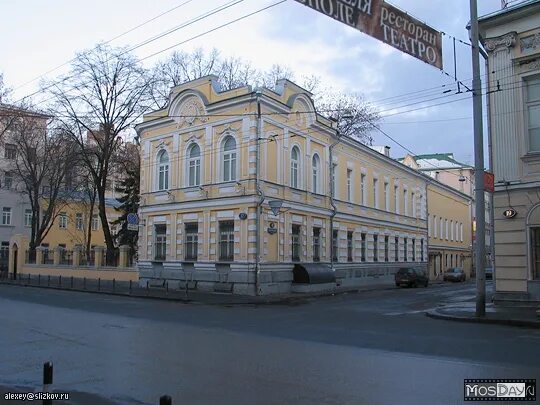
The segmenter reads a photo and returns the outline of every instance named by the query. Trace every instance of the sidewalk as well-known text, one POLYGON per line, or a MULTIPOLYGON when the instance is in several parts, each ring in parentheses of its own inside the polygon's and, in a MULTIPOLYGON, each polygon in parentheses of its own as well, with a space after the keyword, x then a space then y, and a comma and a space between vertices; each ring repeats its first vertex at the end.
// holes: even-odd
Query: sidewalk
POLYGON ((426 312, 426 316, 431 318, 448 320, 466 322, 472 322, 488 324, 496 324, 516 326, 532 328, 540 328, 540 318, 538 308, 524 307, 506 307, 496 306, 491 303, 486 303, 486 313, 485 317, 479 318, 475 316, 475 302, 468 302, 455 305, 437 308, 426 312))
POLYGON ((332 290, 310 293, 295 293, 275 295, 257 296, 235 295, 230 293, 208 292, 193 290, 175 290, 164 287, 152 287, 148 288, 140 287, 135 283, 117 281, 113 284, 111 280, 107 280, 73 279, 66 278, 60 279, 38 279, 34 277, 29 279, 25 276, 14 280, 0 279, 0 285, 9 285, 32 288, 43 288, 99 294, 114 295, 150 299, 167 300, 193 304, 232 306, 239 306, 244 305, 248 306, 259 305, 299 305, 317 297, 328 297, 336 295, 366 291, 395 289, 394 283, 373 284, 357 287, 337 287, 332 290))

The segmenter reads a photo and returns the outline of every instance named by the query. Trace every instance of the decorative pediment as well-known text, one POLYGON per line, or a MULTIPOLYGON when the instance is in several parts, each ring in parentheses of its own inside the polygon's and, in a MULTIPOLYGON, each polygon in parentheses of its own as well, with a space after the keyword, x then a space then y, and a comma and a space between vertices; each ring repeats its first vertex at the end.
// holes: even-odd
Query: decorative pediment
POLYGON ((511 32, 498 37, 486 38, 484 42, 487 52, 493 52, 501 50, 509 50, 515 46, 517 38, 517 32, 511 32))
POLYGON ((240 129, 241 128, 236 128, 234 127, 230 124, 226 124, 223 129, 219 132, 219 136, 220 135, 227 133, 232 133, 232 135, 236 134, 240 129))
POLYGON ((186 139, 186 143, 196 142, 197 143, 203 137, 203 133, 201 132, 191 132, 187 138, 186 139))
POLYGON ((172 105, 169 114, 177 124, 177 129, 186 126, 191 126, 200 123, 204 123, 208 121, 207 113, 204 104, 198 96, 194 95, 187 95, 172 105))
POLYGON ((161 151, 159 150, 166 149, 170 145, 170 141, 162 140, 156 145, 156 150, 161 151))
POLYGON ((302 94, 299 94, 295 99, 292 106, 292 110, 290 115, 290 119, 292 119, 298 127, 302 128, 306 128, 310 126, 314 123, 316 119, 314 106, 312 102, 309 98, 302 94))

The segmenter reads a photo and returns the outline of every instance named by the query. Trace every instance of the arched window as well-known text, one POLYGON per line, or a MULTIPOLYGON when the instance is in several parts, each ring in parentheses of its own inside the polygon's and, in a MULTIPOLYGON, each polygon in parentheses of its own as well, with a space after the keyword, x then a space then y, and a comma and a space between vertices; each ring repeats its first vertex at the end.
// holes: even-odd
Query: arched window
POLYGON ((169 159, 168 154, 165 150, 161 150, 158 154, 157 158, 158 168, 158 188, 157 186, 158 191, 165 190, 169 189, 169 159))
POLYGON ((188 150, 188 186, 196 186, 200 185, 201 156, 200 147, 196 144, 192 144, 188 150))
POLYGON ((319 155, 315 154, 312 159, 312 192, 315 193, 321 193, 320 186, 320 160, 319 155))
POLYGON ((299 167, 300 153, 298 147, 294 146, 291 151, 291 162, 290 183, 291 187, 295 188, 299 188, 299 167))
POLYGON ((224 140, 222 144, 222 157, 223 181, 236 181, 236 161, 237 157, 236 148, 236 143, 235 139, 231 136, 227 136, 224 140))

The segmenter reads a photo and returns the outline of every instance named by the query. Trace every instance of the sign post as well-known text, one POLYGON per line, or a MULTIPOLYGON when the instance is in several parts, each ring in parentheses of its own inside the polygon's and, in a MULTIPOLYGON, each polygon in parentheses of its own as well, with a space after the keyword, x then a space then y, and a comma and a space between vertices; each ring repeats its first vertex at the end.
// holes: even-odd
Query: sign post
POLYGON ((127 230, 130 231, 138 231, 139 225, 139 219, 136 213, 129 213, 127 216, 126 220, 127 224, 127 230))
POLYGON ((411 16, 398 8, 382 0, 296 0, 296 1, 344 24, 352 27, 422 61, 439 69, 443 68, 442 51, 442 34, 433 28, 411 16))

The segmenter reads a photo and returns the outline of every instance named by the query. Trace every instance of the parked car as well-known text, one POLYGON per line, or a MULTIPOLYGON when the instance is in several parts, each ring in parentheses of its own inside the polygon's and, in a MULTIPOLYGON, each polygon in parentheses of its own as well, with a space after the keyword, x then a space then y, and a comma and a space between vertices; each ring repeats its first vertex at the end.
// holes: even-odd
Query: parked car
POLYGON ((485 270, 485 279, 493 279, 493 268, 491 267, 486 267, 485 270))
POLYGON ((443 280, 446 281, 466 281, 466 275, 463 269, 461 268, 456 267, 454 268, 450 268, 445 271, 443 276, 443 280))
POLYGON ((416 287, 420 285, 426 287, 428 286, 429 282, 428 276, 423 270, 412 268, 400 268, 395 275, 395 282, 396 286, 405 286, 416 287))

